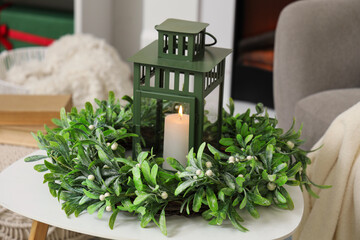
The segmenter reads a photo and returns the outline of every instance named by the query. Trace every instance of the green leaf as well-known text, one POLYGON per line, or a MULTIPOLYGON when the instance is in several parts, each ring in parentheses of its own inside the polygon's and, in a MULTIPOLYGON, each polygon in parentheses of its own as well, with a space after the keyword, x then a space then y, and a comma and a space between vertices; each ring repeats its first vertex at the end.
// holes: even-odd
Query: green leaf
POLYGON ((286 183, 287 185, 292 186, 299 186, 300 185, 300 181, 296 180, 288 180, 286 183))
POLYGON ((31 156, 30 156, 24 159, 25 162, 32 162, 47 158, 49 157, 46 155, 33 155, 31 156))
MULTIPOLYGON (((53 164, 45 160, 44 159, 44 163, 47 169, 49 169, 51 172, 56 173, 62 173, 66 174, 67 172, 67 170, 62 168, 61 166, 53 164)), ((39 165, 42 165, 40 164, 36 165, 34 168, 36 171, 35 167, 39 165)))
POLYGON ((287 164, 285 163, 283 163, 279 165, 274 169, 273 173, 275 174, 287 168, 287 164))
POLYGON ((286 198, 286 200, 288 207, 289 210, 293 210, 294 208, 294 204, 289 194, 284 187, 280 187, 280 191, 282 195, 286 198))
POLYGON ((287 171, 287 176, 290 177, 294 176, 301 168, 302 167, 302 163, 300 162, 297 163, 297 164, 287 171))
POLYGON ((62 126, 62 121, 61 120, 56 118, 53 118, 51 119, 52 123, 53 123, 57 126, 62 127, 63 125, 62 126))
POLYGON ((231 138, 221 138, 219 142, 221 145, 225 146, 229 146, 234 145, 234 140, 231 138))
POLYGON ((185 171, 185 170, 184 166, 181 165, 179 161, 178 162, 175 158, 169 157, 166 160, 166 161, 170 166, 176 170, 181 172, 185 171))
POLYGON ((235 183, 236 181, 234 177, 230 174, 226 172, 224 175, 224 180, 228 187, 232 189, 235 189, 235 183))
POLYGON ((206 220, 209 220, 214 217, 211 210, 209 209, 207 210, 202 213, 202 217, 206 220))
POLYGON ((137 161, 141 164, 147 157, 149 153, 147 152, 142 152, 138 155, 137 160, 137 161))
POLYGON ((275 196, 277 200, 281 203, 287 203, 287 201, 285 197, 276 189, 275 192, 275 196))
POLYGON ((241 134, 237 134, 236 137, 238 143, 241 147, 245 147, 245 144, 243 138, 241 134))
POLYGON ((242 152, 240 151, 242 150, 238 147, 234 145, 230 146, 225 149, 225 152, 236 153, 242 152))
POLYGON ((242 209, 246 206, 247 202, 247 198, 245 195, 241 203, 240 204, 239 208, 242 209))
POLYGON ((243 177, 239 177, 239 175, 236 179, 236 182, 239 187, 243 187, 243 182, 245 182, 245 178, 243 177))
POLYGON ((260 114, 264 112, 264 105, 262 103, 258 103, 255 108, 257 113, 260 114))
POLYGON ((34 166, 34 170, 38 171, 39 172, 43 172, 48 170, 48 168, 44 165, 46 164, 38 164, 34 166))
POLYGON ((85 180, 87 187, 88 185, 88 188, 92 189, 97 192, 102 192, 103 190, 95 183, 94 182, 87 179, 85 180))
POLYGON ((197 163, 194 157, 193 149, 192 147, 187 155, 188 163, 189 164, 191 164, 189 165, 195 168, 199 168, 199 166, 197 166, 197 163))
POLYGON ((142 191, 143 189, 143 184, 141 178, 140 168, 138 167, 133 167, 132 170, 133 175, 133 179, 135 186, 135 187, 138 191, 142 191))
POLYGON ((201 208, 202 200, 204 192, 204 190, 205 189, 202 188, 198 189, 194 196, 193 203, 193 208, 192 208, 194 212, 199 212, 200 208, 201 208))
POLYGON ((332 185, 320 185, 316 184, 309 179, 308 179, 311 184, 318 188, 323 189, 327 189, 332 187, 332 185))
POLYGON ((86 102, 85 105, 85 109, 89 117, 92 117, 94 112, 93 109, 93 107, 91 103, 90 102, 86 102))
POLYGON ((311 196, 315 198, 319 198, 319 196, 314 192, 313 191, 311 188, 309 184, 305 184, 305 187, 308 192, 311 196))
POLYGON ((237 196, 232 203, 232 207, 233 205, 234 207, 238 205, 240 202, 240 196, 237 196))
POLYGON ((161 212, 159 220, 160 228, 161 231, 166 237, 167 233, 166 222, 165 213, 165 209, 163 208, 161 212))
POLYGON ((63 125, 65 128, 69 127, 68 120, 67 122, 67 117, 65 108, 61 108, 60 113, 60 118, 62 123, 62 127, 63 125))
POLYGON ((104 202, 100 201, 98 202, 97 202, 87 207, 87 212, 90 214, 92 214, 102 206, 104 205, 104 202))
POLYGON ((252 140, 253 136, 253 134, 248 135, 245 139, 245 145, 246 145, 252 140))
POLYGON ((87 202, 91 200, 91 198, 85 195, 80 199, 79 204, 80 205, 82 205, 87 202))
POLYGON ((151 180, 154 185, 157 185, 157 179, 156 181, 158 170, 158 165, 156 164, 154 164, 151 170, 151 174, 150 176, 151 180))
POLYGON ((135 161, 129 160, 125 158, 115 158, 114 160, 118 162, 125 163, 123 164, 133 167, 138 163, 135 161))
POLYGON ((176 189, 174 195, 176 196, 178 195, 190 186, 195 182, 197 181, 194 179, 188 179, 190 180, 186 180, 186 181, 181 183, 176 189))
POLYGON ((206 190, 206 196, 209 207, 213 212, 217 212, 218 208, 218 204, 216 196, 213 190, 209 187, 207 187, 206 190))
POLYGON ((145 215, 142 216, 140 226, 143 228, 145 228, 150 221, 152 220, 153 216, 150 212, 146 212, 145 215))
POLYGON ((141 206, 137 208, 136 211, 137 212, 141 214, 142 215, 144 215, 146 212, 146 208, 142 206, 141 206))
POLYGON ((241 217, 236 215, 238 215, 238 214, 235 209, 230 211, 229 210, 228 215, 229 219, 233 226, 237 229, 243 232, 249 231, 248 230, 248 229, 244 227, 240 224, 238 220, 241 217))
POLYGON ((248 134, 248 124, 246 123, 245 122, 242 126, 241 131, 241 135, 243 136, 247 136, 248 134))
POLYGON ((274 149, 273 145, 269 144, 268 144, 266 148, 266 154, 265 152, 266 157, 267 169, 268 169, 268 171, 271 166, 273 153, 274 149))
POLYGON ((230 157, 226 154, 225 154, 222 152, 218 150, 209 144, 207 144, 209 151, 214 155, 218 154, 221 159, 227 159, 230 157))
POLYGON ((247 211, 251 214, 250 215, 257 219, 257 218, 261 217, 260 216, 258 212, 251 202, 249 201, 247 201, 246 207, 247 211))
POLYGON ((253 202, 253 203, 263 206, 270 206, 271 204, 271 202, 267 199, 263 197, 259 194, 250 193, 250 191, 248 194, 251 198, 253 202))
POLYGON ((105 204, 98 210, 98 215, 96 216, 100 219, 101 219, 105 210, 106 206, 105 204))
POLYGON ((109 225, 110 229, 113 229, 116 218, 119 212, 119 210, 117 209, 115 209, 109 220, 109 225))
POLYGON ((144 201, 149 197, 152 195, 150 194, 141 194, 139 195, 135 198, 135 199, 133 203, 134 205, 138 205, 142 203, 144 201))
POLYGON ((115 96, 113 91, 109 91, 108 98, 108 104, 110 105, 114 105, 115 103, 115 96))
POLYGON ((225 200, 225 195, 223 191, 221 189, 218 193, 218 199, 219 199, 224 202, 225 200))
POLYGON ((114 183, 113 186, 113 188, 115 192, 116 196, 119 196, 121 192, 122 189, 120 184, 120 180, 121 179, 117 178, 114 183))
POLYGON ((236 134, 237 133, 241 136, 240 134, 242 125, 241 120, 237 120, 236 123, 236 127, 235 125, 236 130, 236 134))
POLYGON ((206 144, 204 141, 200 146, 197 153, 197 162, 199 163, 197 163, 200 168, 203 169, 202 164, 202 155, 205 148, 206 144))
POLYGON ((153 183, 151 179, 150 172, 150 168, 149 163, 145 160, 144 160, 141 165, 141 171, 144 177, 148 184, 152 184, 153 183))
POLYGON ((282 175, 284 176, 280 176, 277 180, 276 178, 275 182, 278 186, 282 186, 287 182, 288 178, 286 175, 282 175))
POLYGON ((98 200, 99 199, 99 195, 97 194, 92 193, 88 191, 85 189, 83 189, 84 194, 88 197, 92 199, 94 199, 98 200))

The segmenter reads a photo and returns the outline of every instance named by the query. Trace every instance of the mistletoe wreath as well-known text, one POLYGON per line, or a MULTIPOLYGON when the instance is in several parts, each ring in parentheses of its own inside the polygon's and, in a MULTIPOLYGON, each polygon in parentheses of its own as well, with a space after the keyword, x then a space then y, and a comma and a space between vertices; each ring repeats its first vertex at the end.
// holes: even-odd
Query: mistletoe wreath
MULTIPOLYGON (((295 206, 284 185, 304 187, 314 197, 318 197, 311 189, 311 185, 323 188, 329 187, 315 185, 306 175, 306 166, 311 163, 306 152, 299 147, 303 141, 299 139, 301 131, 294 131, 293 126, 284 134, 282 129, 276 127, 277 120, 268 116, 261 103, 256 106, 256 113, 251 115, 249 110, 242 114, 234 115, 234 104, 230 99, 229 112, 223 111, 223 120, 222 135, 219 150, 209 143, 203 142, 196 153, 191 149, 187 156, 187 165, 183 166, 174 158, 165 159, 175 171, 162 169, 163 158, 155 156, 152 151, 142 151, 140 146, 135 146, 138 153, 137 158, 125 157, 126 150, 131 148, 131 138, 136 136, 132 131, 132 99, 127 96, 123 97, 128 103, 122 107, 111 91, 107 101, 94 100, 98 106, 95 111, 90 103, 86 103, 85 108, 79 111, 75 107, 67 114, 63 108, 60 113, 60 119, 52 119, 57 126, 53 130, 45 125, 46 135, 39 131, 35 136, 41 149, 46 150, 47 155, 37 155, 26 158, 26 162, 44 160, 43 163, 35 165, 35 171, 44 172, 44 183, 47 183, 51 194, 62 201, 62 209, 69 215, 73 214, 77 216, 84 211, 92 214, 97 211, 98 218, 102 218, 104 211, 112 212, 108 225, 113 229, 116 218, 119 212, 123 211, 137 214, 142 228, 152 221, 158 226, 163 234, 167 235, 166 214, 199 214, 212 225, 220 225, 228 218, 233 226, 240 231, 248 231, 241 223, 243 220, 236 209, 246 209, 255 219, 260 217, 256 207, 274 205, 282 209, 292 210, 295 206)), ((155 101, 147 101, 144 105, 141 115, 150 128, 155 115, 155 101)), ((206 138, 211 140, 216 126, 208 121, 204 124, 206 138)))

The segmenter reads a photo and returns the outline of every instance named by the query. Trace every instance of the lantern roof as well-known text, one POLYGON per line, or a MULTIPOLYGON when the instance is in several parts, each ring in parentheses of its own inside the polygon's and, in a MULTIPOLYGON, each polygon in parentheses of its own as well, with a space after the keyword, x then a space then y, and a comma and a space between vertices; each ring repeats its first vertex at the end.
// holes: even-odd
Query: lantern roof
POLYGON ((177 19, 169 18, 159 25, 155 26, 155 29, 159 31, 166 31, 179 33, 183 33, 196 34, 200 32, 206 28, 209 24, 205 23, 189 21, 177 19))
POLYGON ((233 51, 230 49, 214 47, 205 47, 204 57, 202 59, 194 61, 182 61, 158 57, 158 41, 156 40, 144 48, 128 59, 128 61, 142 64, 170 68, 190 71, 197 72, 201 72, 205 73, 210 71, 228 55, 233 51))

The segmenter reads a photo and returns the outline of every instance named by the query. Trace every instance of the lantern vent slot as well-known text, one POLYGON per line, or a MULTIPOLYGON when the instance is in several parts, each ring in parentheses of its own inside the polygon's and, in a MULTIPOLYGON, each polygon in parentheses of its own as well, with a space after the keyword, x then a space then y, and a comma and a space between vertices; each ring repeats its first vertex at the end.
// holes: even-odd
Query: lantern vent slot
POLYGON ((169 84, 169 86, 168 84, 170 90, 174 90, 175 78, 175 72, 171 71, 170 70, 169 84))

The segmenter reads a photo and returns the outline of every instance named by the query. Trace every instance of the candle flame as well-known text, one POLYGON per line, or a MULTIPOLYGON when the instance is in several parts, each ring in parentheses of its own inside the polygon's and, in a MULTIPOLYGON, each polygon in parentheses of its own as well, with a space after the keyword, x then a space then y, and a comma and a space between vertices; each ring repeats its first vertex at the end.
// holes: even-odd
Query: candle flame
POLYGON ((181 119, 182 119, 183 113, 182 104, 181 106, 180 104, 178 113, 180 118, 181 119))

